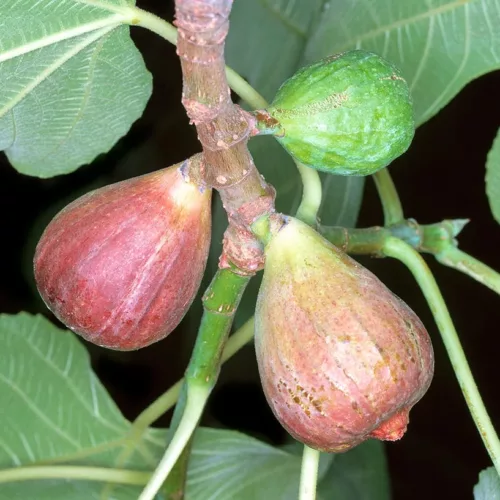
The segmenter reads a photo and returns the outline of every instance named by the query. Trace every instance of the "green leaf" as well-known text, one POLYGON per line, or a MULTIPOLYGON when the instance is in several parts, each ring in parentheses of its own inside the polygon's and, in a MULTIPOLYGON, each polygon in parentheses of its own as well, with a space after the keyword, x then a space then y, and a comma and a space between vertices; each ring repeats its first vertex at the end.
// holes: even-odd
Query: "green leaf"
POLYGON ((340 176, 332 175, 321 172, 323 191, 323 198, 319 213, 322 224, 341 226, 349 228, 355 227, 363 196, 364 184, 365 177, 340 176))
MULTIPOLYGON (((0 478, 12 468, 28 465, 45 465, 71 464, 84 466, 115 467, 152 472, 163 453, 167 439, 166 430, 149 428, 143 436, 130 438, 132 426, 122 415, 92 371, 86 350, 74 334, 56 327, 43 317, 22 313, 15 316, 0 315, 0 342, 8 356, 0 357, 0 399, 2 403, 2 431, 0 435, 0 478), (116 462, 125 450, 132 450, 130 455, 121 465, 116 462)), ((187 500, 250 500, 265 498, 292 500, 297 498, 302 457, 294 450, 278 449, 235 431, 200 429, 196 432, 188 474, 187 500)), ((63 480, 33 480, 17 482, 1 482, 0 500, 28 499, 45 500, 99 500, 105 491, 109 498, 132 500, 138 497, 141 486, 114 485, 110 488, 102 483, 70 478, 63 480)), ((385 481, 385 472, 380 465, 380 455, 361 451, 375 444, 369 443, 343 455, 325 458, 320 491, 347 491, 352 477, 361 477, 366 486, 378 491, 380 483, 385 481), (373 480, 372 475, 378 476, 379 483, 373 480)), ((385 498, 358 496, 360 500, 385 498)), ((365 487, 358 484, 361 496, 365 487)))
POLYGON ((500 500, 500 478, 495 468, 494 467, 490 467, 480 472, 479 477, 479 482, 475 485, 473 490, 474 496, 474 500, 500 500))
MULTIPOLYGON (((295 442, 278 450, 237 432, 206 429, 201 429, 196 436, 188 477, 187 500, 251 500, 265 498, 280 500, 295 500, 298 495, 300 476, 302 444, 295 442)), ((384 449, 381 442, 370 440, 344 454, 321 454, 320 479, 318 485, 318 500, 328 500, 334 498, 345 500, 389 500, 390 493, 384 449)))
POLYGON ((107 151, 127 132, 134 121, 141 116, 152 90, 151 77, 145 67, 142 57, 130 38, 127 23, 132 22, 134 13, 133 0, 2 0, 0 11, 0 150, 4 150, 13 166, 21 173, 45 178, 73 171, 83 164, 91 162, 96 156, 107 151))
MULTIPOLYGON (((166 441, 166 431, 150 429, 142 439, 131 443, 125 439, 131 428, 92 371, 86 350, 72 332, 58 329, 43 317, 22 313, 16 316, 0 315, 0 343, 9 355, 0 358, 0 398, 2 402, 2 431, 0 437, 0 468, 5 469, 26 465, 66 463, 107 467, 114 467, 118 456, 125 448, 135 450, 125 464, 127 468, 152 471, 162 455, 166 441)), ((264 498, 266 492, 273 493, 272 498, 295 498, 299 482, 289 481, 290 477, 299 477, 300 458, 233 431, 202 429, 196 433, 189 473, 188 498, 196 500, 246 498, 264 498), (293 492, 288 496, 283 496, 288 491, 293 492)), ((99 499, 104 484, 87 481, 44 480, 1 484, 0 500, 12 500, 16 498, 34 498, 38 500, 75 499, 99 499)), ((113 498, 128 499, 138 498, 139 487, 113 486, 113 498)))
POLYGON ((384 452, 384 446, 381 442, 374 440, 369 440, 344 454, 334 455, 334 460, 318 485, 318 495, 320 499, 327 500, 331 499, 354 500, 390 500, 390 492, 387 465, 384 452))
POLYGON ((5 468, 73 454, 120 437, 128 429, 128 424, 91 370, 86 350, 72 332, 59 330, 43 317, 22 313, 16 316, 0 315, 0 345, 10 355, 0 357, 0 398, 4 412, 2 419, 2 443, 0 447, 0 465, 5 468))
POLYGON ((496 221, 500 223, 500 129, 499 129, 487 157, 486 168, 486 191, 491 211, 496 221))
POLYGON ((309 62, 331 54, 355 48, 374 51, 392 62, 401 69, 410 86, 414 101, 417 124, 422 124, 437 113, 444 106, 471 80, 500 67, 500 32, 497 28, 500 24, 500 13, 497 0, 446 0, 402 2, 398 0, 339 0, 325 3, 323 13, 316 25, 303 61, 309 62))
MULTIPOLYGON (((268 498, 275 500, 297 500, 301 463, 300 456, 280 450, 237 432, 202 428, 196 432, 188 471, 186 500, 252 500, 268 498)), ((0 500, 13 500, 17 498, 26 498, 40 500, 100 500, 104 497, 123 500, 136 500, 141 488, 137 486, 114 485, 103 494, 103 483, 84 481, 47 480, 37 481, 2 483, 0 490, 0 500)), ((166 430, 150 429, 140 443, 148 446, 159 462, 166 442, 166 430)))
MULTIPOLYGON (((15 316, 0 315, 0 344, 8 356, 0 357, 0 399, 2 403, 2 431, 0 435, 0 469, 6 469, 23 465, 45 465, 49 462, 69 463, 96 466, 109 466, 125 445, 124 437, 130 429, 130 424, 122 415, 91 369, 87 351, 72 332, 58 329, 43 317, 21 313, 15 316)), ((16 498, 31 498, 39 500, 74 499, 98 499, 104 485, 98 483, 48 480, 1 484, 0 500, 12 500, 16 498)), ((127 467, 152 471, 162 450, 163 441, 148 436, 132 454, 126 463, 127 467)), ((139 487, 120 486, 124 494, 116 498, 131 499, 137 498, 139 487)))
POLYGON ((212 429, 200 429, 195 436, 194 447, 189 465, 186 500, 252 500, 257 499, 292 500, 297 498, 301 464, 300 456, 273 447, 255 439, 233 431, 224 431, 212 429))

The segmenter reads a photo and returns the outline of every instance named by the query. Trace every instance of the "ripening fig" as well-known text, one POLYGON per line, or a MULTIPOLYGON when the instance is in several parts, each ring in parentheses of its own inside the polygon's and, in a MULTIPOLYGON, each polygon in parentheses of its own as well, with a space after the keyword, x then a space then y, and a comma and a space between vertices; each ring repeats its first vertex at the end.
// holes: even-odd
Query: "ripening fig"
POLYGON ((200 191, 197 185, 186 180, 177 165, 168 168, 101 188, 82 196, 59 212, 46 228, 37 246, 34 259, 34 272, 39 291, 48 308, 69 328, 91 342, 111 349, 124 350, 139 349, 164 338, 177 326, 191 304, 199 287, 207 260, 211 231, 210 208, 211 190, 200 191))
POLYGON ((371 273, 302 222, 291 217, 267 244, 264 274, 258 297, 255 316, 255 341, 260 375, 266 397, 276 417, 293 437, 313 448, 329 452, 344 452, 369 438, 392 440, 401 438, 407 427, 409 410, 424 395, 432 379, 434 362, 432 346, 426 330, 414 312, 371 273))
POLYGON ((368 175, 386 166, 408 149, 414 134, 414 122, 412 102, 408 85, 396 67, 378 55, 361 50, 353 50, 324 59, 301 69, 281 86, 268 110, 255 113, 263 133, 273 133, 282 146, 297 160, 306 165, 326 172, 343 175, 368 175))

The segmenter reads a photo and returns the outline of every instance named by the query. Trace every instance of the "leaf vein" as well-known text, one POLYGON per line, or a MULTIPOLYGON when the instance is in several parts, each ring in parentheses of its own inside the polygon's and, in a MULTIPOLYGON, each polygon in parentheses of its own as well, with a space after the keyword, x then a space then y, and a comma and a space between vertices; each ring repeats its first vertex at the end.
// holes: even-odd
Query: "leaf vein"
POLYGON ((470 24, 469 9, 467 3, 464 6, 464 48, 461 62, 453 78, 448 83, 442 92, 437 96, 429 107, 422 114, 421 120, 425 121, 427 116, 431 116, 439 106, 441 102, 445 97, 449 90, 455 83, 467 64, 470 53, 470 24))
MULTIPOLYGON (((49 359, 31 342, 29 342, 27 337, 19 337, 26 342, 27 346, 59 376, 61 376, 65 381, 67 385, 85 410, 86 410, 92 415, 94 415, 90 406, 89 406, 72 380, 64 377, 63 372, 60 367, 56 365, 53 361, 49 359)), ((122 433, 124 429, 106 420, 101 415, 95 415, 101 422, 111 429, 120 433, 122 433)), ((90 372, 91 377, 95 376, 90 372)))
POLYGON ((451 2, 428 10, 412 16, 395 21, 386 25, 381 25, 356 37, 355 40, 348 40, 341 46, 337 50, 337 52, 342 52, 351 48, 356 41, 356 47, 360 46, 363 41, 375 38, 387 31, 397 30, 399 28, 407 24, 413 24, 433 16, 438 16, 447 12, 452 11, 477 0, 455 0, 451 2))

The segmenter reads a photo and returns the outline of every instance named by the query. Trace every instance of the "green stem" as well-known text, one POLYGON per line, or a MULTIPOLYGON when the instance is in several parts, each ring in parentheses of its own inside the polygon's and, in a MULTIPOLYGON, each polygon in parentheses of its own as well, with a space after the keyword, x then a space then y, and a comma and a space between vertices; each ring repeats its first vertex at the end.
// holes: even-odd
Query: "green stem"
POLYGON ((415 247, 418 251, 436 254, 450 246, 457 246, 458 244, 456 238, 469 221, 468 219, 453 219, 451 220, 444 220, 440 223, 420 226, 423 232, 422 239, 422 243, 419 247, 415 247))
MULTIPOLYGON (((205 385, 198 385, 191 383, 186 386, 186 396, 182 414, 178 425, 176 425, 174 434, 165 453, 146 486, 139 497, 139 500, 153 500, 160 489, 190 440, 196 428, 211 390, 211 388, 205 385)), ((176 491, 182 492, 184 488, 184 477, 180 473, 179 485, 172 485, 172 493, 176 491)), ((184 460, 181 464, 185 465, 184 460)))
POLYGON ((316 494, 318 471, 320 455, 320 452, 304 445, 300 481, 299 496, 299 500, 316 500, 316 494))
MULTIPOLYGON (((179 397, 185 379, 183 378, 178 381, 144 410, 140 414, 134 421, 128 435, 123 439, 118 441, 118 444, 122 444, 123 448, 116 461, 115 466, 121 467, 126 463, 128 459, 135 450, 136 446, 147 429, 159 418, 175 405, 179 397)), ((236 354, 239 350, 252 340, 254 332, 254 318, 252 317, 229 338, 223 352, 222 359, 222 364, 236 354)), ((109 487, 106 492, 110 491, 109 487)))
POLYGON ((264 247, 268 244, 272 237, 270 218, 270 214, 260 217, 251 224, 250 228, 253 234, 260 242, 264 247))
POLYGON ((448 220, 433 224, 421 225, 411 218, 387 227, 355 228, 351 229, 335 226, 319 226, 318 230, 324 237, 347 253, 356 254, 369 254, 381 257, 384 243, 388 237, 393 236, 404 241, 417 250, 434 254, 439 254, 450 247, 456 245, 455 238, 463 227, 466 221, 462 219, 448 220))
MULTIPOLYGON (((178 381, 163 394, 158 398, 139 415, 133 423, 133 427, 141 434, 159 418, 174 406, 179 396, 184 379, 184 377, 178 381)), ((222 364, 233 356, 253 338, 254 326, 254 318, 252 317, 239 329, 229 338, 222 355, 222 364)))
POLYGON ((302 181, 303 187, 302 199, 296 214, 296 217, 312 227, 317 227, 317 218, 322 198, 322 187, 321 180, 316 170, 305 166, 299 162, 296 163, 302 181))
POLYGON ((242 99, 255 109, 261 109, 266 108, 268 104, 264 97, 243 78, 235 71, 226 65, 226 76, 231 89, 242 99))
POLYGON ((382 204, 384 216, 384 225, 389 226, 401 222, 404 218, 402 206, 396 189, 389 172, 388 168, 385 168, 372 175, 382 204))
POLYGON ((177 30, 174 26, 163 19, 149 12, 136 7, 130 7, 134 15, 130 21, 130 25, 143 27, 155 33, 175 46, 177 42, 177 30))
POLYGON ((396 238, 387 238, 384 247, 384 255, 400 260, 409 268, 420 287, 429 305, 443 340, 444 344, 469 410, 487 450, 498 473, 500 474, 500 442, 483 402, 475 382, 447 307, 433 275, 421 255, 406 243, 396 238))
POLYGON ((434 256, 440 263, 458 270, 466 274, 500 295, 500 274, 485 264, 454 246, 450 245, 434 256))
POLYGON ((217 271, 203 298, 204 310, 199 332, 190 363, 187 369, 186 376, 187 383, 194 381, 212 388, 218 378, 222 354, 235 314, 243 293, 252 276, 240 275, 229 269, 223 269, 217 271))
POLYGON ((203 411, 206 402, 215 384, 219 374, 223 350, 238 306, 243 292, 251 277, 238 275, 228 268, 217 271, 203 298, 204 310, 197 338, 175 410, 170 429, 172 438, 163 457, 142 494, 139 500, 152 500, 163 484, 176 463, 180 459, 172 478, 165 486, 168 494, 182 494, 185 482, 186 468, 190 442, 203 411), (185 449, 185 455, 180 457, 185 449))
POLYGON ((5 469, 0 471, 0 483, 15 482, 29 480, 52 479, 66 479, 87 481, 110 482, 131 485, 145 485, 151 476, 148 472, 130 470, 80 466, 59 466, 30 466, 5 469))
POLYGON ((337 226, 319 226, 318 230, 323 237, 347 253, 354 254, 363 254, 381 256, 385 239, 391 236, 391 232, 388 228, 378 227, 355 229, 349 229, 337 226))

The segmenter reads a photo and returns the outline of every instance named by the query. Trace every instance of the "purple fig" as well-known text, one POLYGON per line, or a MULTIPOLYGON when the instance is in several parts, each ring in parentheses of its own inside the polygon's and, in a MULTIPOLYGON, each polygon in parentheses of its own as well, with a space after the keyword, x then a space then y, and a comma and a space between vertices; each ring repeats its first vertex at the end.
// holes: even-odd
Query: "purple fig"
POLYGON ((198 186, 186 180, 177 165, 156 172, 107 186, 84 195, 64 208, 48 225, 37 246, 34 259, 35 277, 40 294, 48 307, 64 324, 87 340, 101 346, 119 350, 139 349, 164 338, 177 326, 190 306, 200 285, 207 259, 211 232, 210 208, 211 190, 200 191, 198 186))
POLYGON ((434 358, 430 339, 422 323, 412 310, 369 271, 326 240, 310 227, 290 217, 267 245, 264 275, 258 297, 255 316, 255 338, 258 364, 265 395, 276 417, 293 437, 313 448, 329 452, 344 452, 369 438, 397 440, 405 433, 410 409, 427 391, 433 375, 434 358))

